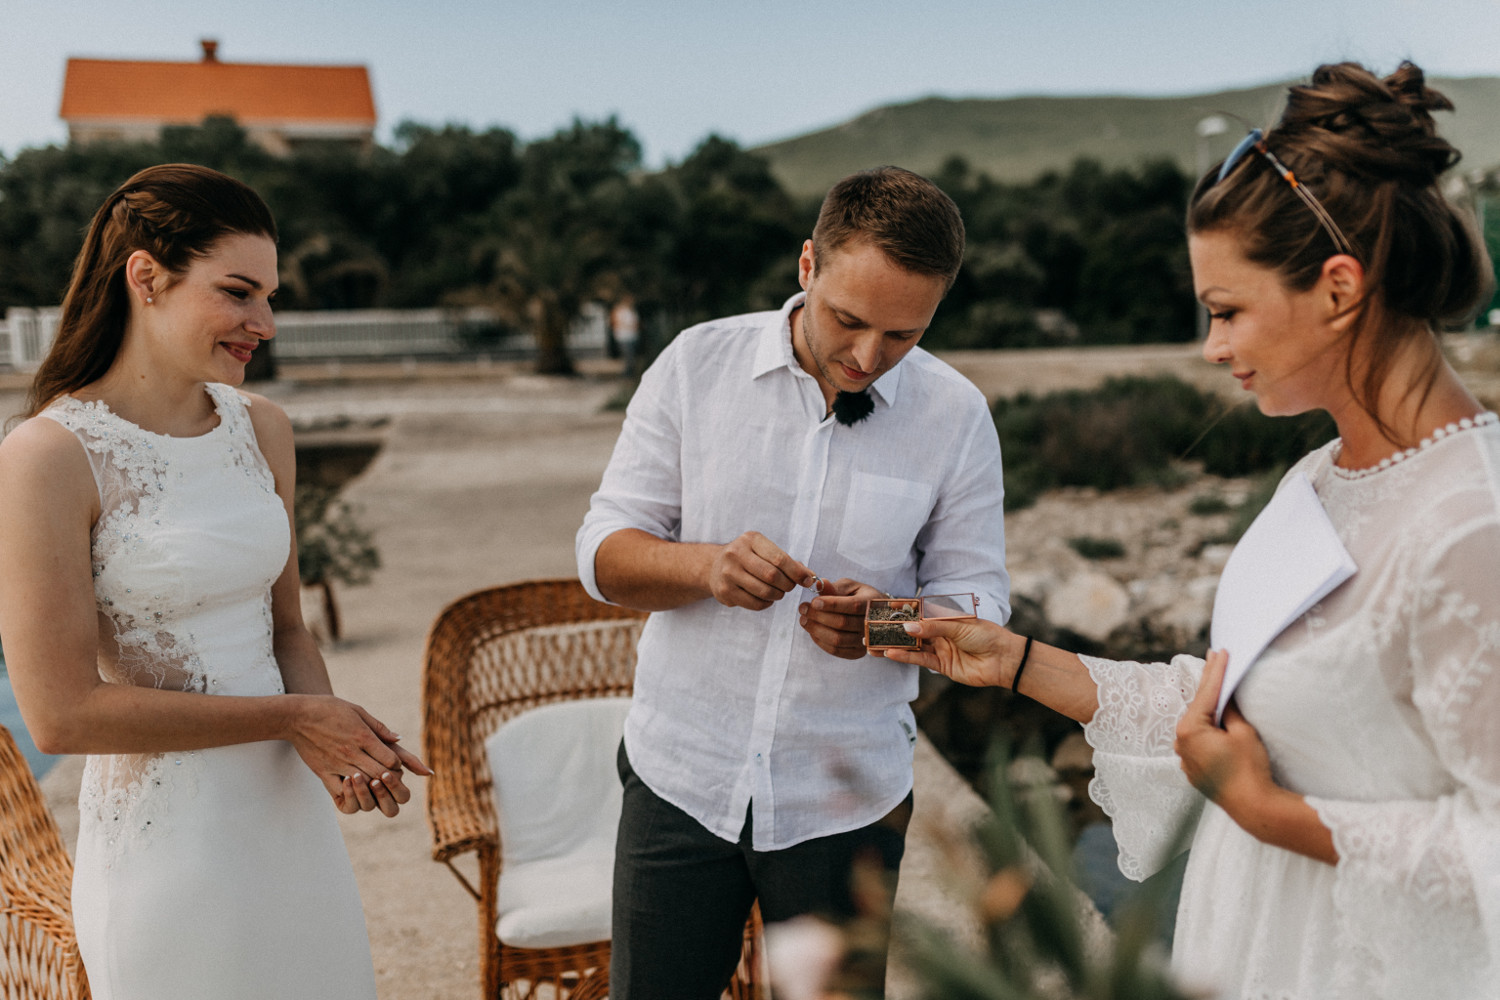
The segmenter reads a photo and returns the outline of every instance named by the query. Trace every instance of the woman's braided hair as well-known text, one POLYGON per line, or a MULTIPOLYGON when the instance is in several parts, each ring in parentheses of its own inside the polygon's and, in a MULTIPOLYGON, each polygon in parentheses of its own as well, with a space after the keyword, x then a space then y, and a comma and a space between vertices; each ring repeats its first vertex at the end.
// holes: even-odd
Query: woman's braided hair
MULTIPOLYGON (((1359 342, 1369 362, 1357 387, 1349 380, 1361 407, 1370 412, 1393 357, 1407 339, 1468 319, 1488 295, 1493 281, 1489 260, 1469 212, 1449 202, 1440 191, 1439 178, 1459 161, 1461 153, 1438 134, 1432 112, 1453 110, 1449 98, 1427 86, 1422 69, 1407 61, 1382 80, 1360 65, 1349 62, 1319 66, 1308 83, 1291 87, 1282 118, 1264 137, 1267 145, 1318 198, 1349 240, 1365 271, 1367 295, 1355 308, 1350 347, 1359 342)), ((1248 260, 1279 272, 1288 289, 1305 291, 1319 279, 1325 260, 1339 252, 1331 237, 1263 157, 1250 155, 1219 184, 1217 165, 1200 179, 1189 204, 1188 232, 1233 231, 1248 260)), ((1424 385, 1412 387, 1426 392, 1437 369, 1435 354, 1424 385)))
POLYGON ((150 253, 171 275, 182 274, 194 260, 207 256, 222 238, 236 233, 276 239, 276 225, 264 201, 244 183, 208 168, 189 164, 166 164, 143 169, 114 191, 95 213, 74 266, 52 346, 33 379, 24 416, 32 416, 62 394, 77 390, 103 376, 114 362, 123 341, 130 308, 124 276, 125 262, 137 249, 150 253))

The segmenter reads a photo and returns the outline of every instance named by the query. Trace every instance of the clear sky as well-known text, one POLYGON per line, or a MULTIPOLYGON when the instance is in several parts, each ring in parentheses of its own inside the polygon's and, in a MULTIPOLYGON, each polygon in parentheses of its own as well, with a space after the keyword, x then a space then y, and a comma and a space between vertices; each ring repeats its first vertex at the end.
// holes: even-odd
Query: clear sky
POLYGON ((1500 0, 931 0, 831 2, 776 0, 531 0, 31 0, 0 0, 0 154, 66 139, 58 114, 65 59, 70 56, 187 60, 199 58, 199 38, 217 37, 223 61, 359 63, 371 70, 383 142, 401 120, 508 127, 527 140, 550 133, 576 116, 595 120, 614 114, 642 140, 650 164, 680 159, 712 131, 750 146, 835 124, 876 106, 930 95, 999 97, 1026 94, 1187 94, 1303 77, 1319 62, 1352 58, 1386 71, 1408 56, 1434 75, 1500 75, 1500 0))

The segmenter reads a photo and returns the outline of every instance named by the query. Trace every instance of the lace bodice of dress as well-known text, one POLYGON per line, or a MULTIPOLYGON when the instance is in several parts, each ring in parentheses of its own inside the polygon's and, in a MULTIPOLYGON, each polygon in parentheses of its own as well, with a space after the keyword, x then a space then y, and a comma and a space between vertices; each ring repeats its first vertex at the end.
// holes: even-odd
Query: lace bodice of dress
MULTIPOLYGON (((1306 929, 1308 968, 1332 969, 1324 997, 1470 997, 1500 956, 1500 725, 1500 474, 1500 424, 1487 415, 1451 428, 1376 470, 1352 475, 1336 467, 1337 441, 1308 456, 1293 471, 1307 474, 1358 570, 1354 576, 1282 633, 1258 659, 1236 693, 1237 702, 1266 745, 1278 783, 1306 796, 1333 835, 1341 860, 1336 868, 1316 864, 1288 884, 1305 893, 1327 892, 1335 926, 1306 929)), ((1096 751, 1095 797, 1114 815, 1123 871, 1138 877, 1157 867, 1170 831, 1202 806, 1171 752, 1174 724, 1196 689, 1203 661, 1181 656, 1169 664, 1143 665, 1085 658, 1099 686, 1100 708, 1085 732, 1096 751)), ((1208 855, 1248 859, 1251 869, 1204 874, 1202 908, 1234 896, 1233 884, 1265 895, 1277 850, 1251 841, 1244 851, 1208 855)), ((1179 927, 1179 945, 1244 951, 1254 923, 1285 919, 1300 906, 1315 911, 1316 900, 1281 897, 1275 913, 1238 915, 1247 922, 1213 942, 1211 930, 1179 927)), ((1184 913, 1195 890, 1191 860, 1184 913)), ((1244 996, 1294 996, 1306 994, 1245 991, 1244 996)), ((1215 826, 1233 823, 1212 809, 1215 826)))
MULTIPOLYGON (((108 682, 211 694, 266 695, 284 691, 272 650, 270 587, 286 564, 291 538, 285 510, 255 438, 246 400, 231 386, 212 384, 205 386, 219 416, 218 426, 200 437, 179 438, 151 433, 114 414, 103 401, 83 402, 65 395, 41 414, 69 428, 84 447, 99 491, 100 514, 92 532, 92 567, 99 620, 99 673, 108 682)), ((162 755, 113 755, 91 758, 80 804, 102 819, 144 808, 145 786, 163 780, 162 755)), ((189 754, 173 754, 175 768, 189 754)))

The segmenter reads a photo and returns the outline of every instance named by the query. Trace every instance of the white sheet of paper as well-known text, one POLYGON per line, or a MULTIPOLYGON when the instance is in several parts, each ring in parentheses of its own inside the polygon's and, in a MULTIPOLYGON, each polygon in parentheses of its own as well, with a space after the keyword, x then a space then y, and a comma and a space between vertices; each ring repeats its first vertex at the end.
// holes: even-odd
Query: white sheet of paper
POLYGON ((1238 542, 1227 562, 1217 590, 1211 624, 1211 648, 1228 650, 1229 660, 1215 715, 1218 722, 1233 692, 1260 654, 1282 631, 1357 571, 1307 477, 1301 473, 1285 482, 1238 542))

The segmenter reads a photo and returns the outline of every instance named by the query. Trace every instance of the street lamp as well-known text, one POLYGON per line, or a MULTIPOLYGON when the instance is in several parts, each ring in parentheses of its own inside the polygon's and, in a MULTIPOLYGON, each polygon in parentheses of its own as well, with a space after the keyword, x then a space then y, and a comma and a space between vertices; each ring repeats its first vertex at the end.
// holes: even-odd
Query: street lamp
MULTIPOLYGON (((1215 114, 1201 119, 1197 124, 1195 130, 1196 134, 1197 172, 1195 182, 1207 173, 1212 161, 1209 145, 1209 138, 1222 134, 1228 130, 1228 123, 1223 115, 1215 114)), ((1209 321, 1207 309, 1198 303, 1195 307, 1197 326, 1197 337, 1199 341, 1207 340, 1209 321)))
POLYGON ((1225 133, 1228 129, 1228 123, 1224 115, 1214 114, 1200 120, 1196 125, 1197 145, 1197 173, 1199 178, 1206 173, 1211 163, 1211 159, 1208 140, 1212 137, 1225 133))

